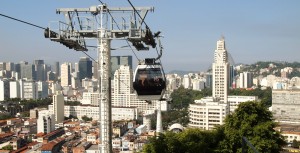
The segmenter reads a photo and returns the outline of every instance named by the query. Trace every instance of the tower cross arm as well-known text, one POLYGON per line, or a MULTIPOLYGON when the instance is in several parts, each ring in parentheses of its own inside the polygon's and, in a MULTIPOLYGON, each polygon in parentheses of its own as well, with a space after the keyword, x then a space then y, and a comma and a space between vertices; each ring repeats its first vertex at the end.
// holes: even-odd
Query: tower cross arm
MULTIPOLYGON (((131 11, 131 12, 135 10, 131 7, 115 7, 109 8, 105 7, 101 7, 101 5, 99 6, 92 6, 88 8, 60 8, 56 9, 56 13, 60 13, 75 12, 92 12, 97 13, 95 12, 99 13, 101 10, 101 8, 104 8, 104 12, 106 10, 109 10, 111 12, 115 12, 119 11, 124 12, 131 11)), ((149 11, 153 12, 154 11, 154 7, 136 7, 134 8, 138 11, 149 11)))

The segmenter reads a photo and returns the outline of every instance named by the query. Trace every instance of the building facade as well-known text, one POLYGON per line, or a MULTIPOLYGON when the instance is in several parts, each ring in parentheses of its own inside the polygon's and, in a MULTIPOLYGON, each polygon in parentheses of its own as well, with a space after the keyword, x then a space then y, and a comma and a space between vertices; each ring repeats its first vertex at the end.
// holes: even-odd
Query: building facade
POLYGON ((300 112, 298 111, 300 107, 300 90, 298 89, 277 90, 275 90, 273 89, 272 92, 272 111, 274 119, 279 122, 284 123, 300 123, 300 112))
POLYGON ((38 114, 37 127, 37 132, 39 133, 41 132, 46 133, 50 133, 50 132, 55 130, 55 121, 54 114, 47 110, 41 110, 41 112, 40 110, 38 114))
MULTIPOLYGON (((68 116, 71 116, 69 115, 78 117, 78 119, 82 119, 83 116, 86 116, 93 119, 94 120, 98 120, 99 118, 99 107, 97 106, 86 105, 78 106, 71 106, 67 105, 65 106, 64 107, 64 116, 70 117, 68 116)), ((138 115, 137 108, 131 107, 112 107, 112 119, 113 121, 128 120, 136 120, 138 115)), ((54 110, 53 105, 48 105, 49 112, 52 114, 54 114, 53 110, 54 110)))
POLYGON ((60 72, 61 76, 61 86, 64 87, 71 85, 71 63, 63 63, 61 66, 61 74, 60 72))
POLYGON ((93 75, 92 72, 92 61, 87 57, 81 57, 78 63, 79 73, 79 79, 80 81, 85 78, 87 78, 91 79, 93 75))
POLYGON ((10 98, 10 84, 9 80, 5 79, 0 79, 0 101, 3 101, 7 99, 8 98, 10 98))
POLYGON ((214 61, 212 65, 213 79, 212 89, 213 95, 212 95, 214 98, 224 102, 224 103, 228 103, 227 102, 229 75, 229 70, 228 55, 225 46, 225 41, 223 37, 222 39, 218 40, 217 43, 217 47, 214 54, 214 61))
POLYGON ((217 125, 222 125, 227 114, 229 114, 229 108, 227 104, 222 102, 217 102, 213 101, 212 97, 208 97, 210 98, 206 98, 199 100, 195 100, 195 104, 190 104, 189 107, 189 115, 190 121, 188 125, 190 127, 200 128, 203 129, 207 130, 211 130, 217 125))
POLYGON ((62 123, 64 120, 64 96, 59 92, 57 92, 57 93, 53 95, 53 111, 52 109, 55 119, 55 123, 62 123))

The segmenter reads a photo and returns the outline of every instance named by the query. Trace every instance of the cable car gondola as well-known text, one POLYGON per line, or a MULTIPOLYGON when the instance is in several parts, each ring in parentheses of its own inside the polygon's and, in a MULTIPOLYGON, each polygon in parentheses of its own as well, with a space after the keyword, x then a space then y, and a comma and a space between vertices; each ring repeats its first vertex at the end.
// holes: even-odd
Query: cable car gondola
POLYGON ((135 90, 137 94, 137 98, 141 100, 160 100, 162 97, 165 91, 166 85, 166 81, 164 73, 161 64, 155 62, 155 59, 145 59, 145 63, 143 64, 138 65, 136 69, 134 74, 133 87, 135 90))

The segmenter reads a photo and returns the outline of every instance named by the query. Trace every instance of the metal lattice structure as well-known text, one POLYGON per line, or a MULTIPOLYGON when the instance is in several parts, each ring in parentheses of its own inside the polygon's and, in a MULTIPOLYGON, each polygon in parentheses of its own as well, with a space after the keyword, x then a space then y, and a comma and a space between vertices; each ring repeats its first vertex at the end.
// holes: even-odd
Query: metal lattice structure
POLYGON ((52 41, 58 42, 71 49, 78 51, 88 51, 85 39, 96 39, 97 43, 99 75, 99 103, 100 135, 100 142, 99 149, 101 153, 112 153, 112 130, 111 107, 111 85, 110 81, 111 75, 111 62, 110 60, 111 40, 122 39, 132 43, 136 50, 148 50, 149 46, 154 48, 156 47, 156 43, 150 28, 144 24, 145 17, 149 11, 153 11, 154 7, 120 7, 110 8, 106 4, 94 6, 87 8, 61 8, 56 10, 56 14, 63 14, 67 22, 51 22, 49 27, 45 31, 45 37, 50 39, 52 41))

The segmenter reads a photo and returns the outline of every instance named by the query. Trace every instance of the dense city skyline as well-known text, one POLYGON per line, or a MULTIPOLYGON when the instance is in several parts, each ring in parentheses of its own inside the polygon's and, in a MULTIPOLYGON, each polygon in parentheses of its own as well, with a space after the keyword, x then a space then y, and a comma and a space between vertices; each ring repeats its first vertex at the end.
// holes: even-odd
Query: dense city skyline
MULTIPOLYGON (((161 30, 164 37, 162 40, 165 50, 162 58, 163 65, 166 72, 174 70, 204 71, 211 67, 213 53, 216 48, 215 43, 223 34, 227 43, 226 48, 236 63, 241 63, 250 64, 259 61, 289 61, 287 62, 299 61, 299 53, 297 50, 300 46, 299 39, 300 31, 297 29, 300 25, 299 17, 300 11, 297 7, 300 2, 295 0, 289 1, 256 1, 239 2, 241 1, 229 2, 211 1, 191 2, 186 4, 178 3, 171 4, 166 1, 141 1, 133 0, 132 3, 136 6, 153 6, 156 10, 148 14, 146 18, 146 22, 151 28, 153 32, 161 30), (164 19, 168 19, 167 23, 164 19)), ((18 62, 22 60, 31 62, 36 59, 43 59, 47 63, 51 64, 58 60, 61 63, 65 61, 72 62, 76 62, 81 57, 85 56, 83 53, 70 50, 64 46, 44 38, 43 34, 43 30, 33 27, 2 17, 1 16, 0 21, 1 28, 0 49, 1 54, 0 61, 7 61, 18 62)), ((42 2, 35 0, 27 1, 11 1, 3 2, 0 7, 0 13, 33 23, 43 27, 47 27, 51 21, 64 21, 63 15, 54 13, 56 8, 84 7, 89 7, 93 5, 100 5, 99 1, 73 1, 69 0, 63 1, 53 1, 47 0, 42 2)), ((134 65, 136 65, 136 59, 131 50, 113 51, 111 55, 132 55, 134 65)), ((152 50, 149 52, 135 52, 139 58, 155 57, 156 51, 152 50)), ((130 6, 127 1, 122 1, 112 2, 102 1, 112 7, 121 6, 130 6)), ((96 59, 96 51, 92 49, 87 53, 96 59)), ((123 45, 118 42, 113 42, 112 47, 116 48, 123 45)), ((95 42, 90 42, 91 45, 95 45, 95 42)))

